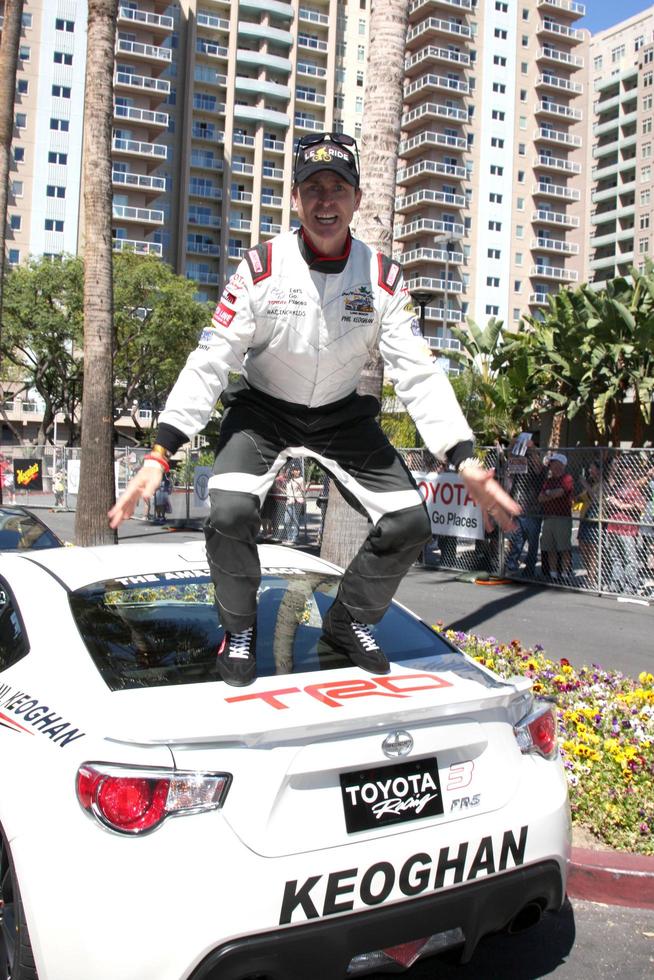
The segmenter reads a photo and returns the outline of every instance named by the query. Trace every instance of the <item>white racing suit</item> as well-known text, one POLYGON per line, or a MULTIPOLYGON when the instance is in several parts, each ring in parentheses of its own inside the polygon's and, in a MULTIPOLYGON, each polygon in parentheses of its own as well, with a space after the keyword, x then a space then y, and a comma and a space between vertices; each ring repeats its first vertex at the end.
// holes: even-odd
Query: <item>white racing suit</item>
POLYGON ((431 452, 456 464, 472 453, 472 436, 447 377, 436 368, 421 335, 399 264, 381 255, 357 239, 348 239, 346 252, 340 259, 325 259, 314 254, 301 234, 288 232, 248 251, 220 297, 210 328, 205 329, 172 390, 161 418, 156 441, 172 451, 203 429, 220 395, 225 407, 213 473, 209 482, 211 510, 205 529, 208 556, 222 624, 231 632, 241 631, 254 623, 260 571, 256 545, 262 504, 278 472, 288 459, 311 455, 371 519, 371 531, 344 575, 338 597, 355 619, 371 624, 381 619, 401 579, 431 533, 429 518, 413 479, 375 420, 379 407, 376 398, 355 394, 361 370, 378 344, 389 377, 431 452), (241 371, 242 381, 228 387, 228 372, 241 371))

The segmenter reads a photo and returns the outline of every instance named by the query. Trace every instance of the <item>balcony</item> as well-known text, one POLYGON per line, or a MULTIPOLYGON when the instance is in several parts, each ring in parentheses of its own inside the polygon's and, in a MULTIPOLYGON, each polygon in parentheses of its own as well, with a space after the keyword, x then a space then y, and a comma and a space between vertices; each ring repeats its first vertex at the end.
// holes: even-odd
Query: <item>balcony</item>
POLYGON ((151 254, 162 257, 162 246, 160 243, 120 238, 114 238, 112 241, 112 250, 117 252, 128 251, 132 251, 138 254, 151 254))
POLYGON ((277 140, 264 136, 263 146, 264 150, 273 152, 284 153, 285 149, 285 145, 283 141, 277 140))
POLYGON ((201 27, 224 32, 229 32, 230 28, 230 23, 228 19, 218 17, 214 15, 208 14, 200 10, 197 14, 197 23, 198 27, 201 27))
POLYGON ((545 60, 552 61, 572 67, 577 68, 584 68, 584 58, 573 55, 566 51, 555 48, 545 44, 539 51, 537 56, 537 60, 545 60))
POLYGON ((538 87, 547 87, 575 94, 579 94, 583 92, 583 85, 579 83, 574 82, 569 79, 546 73, 539 76, 536 83, 538 87))
POLYGON ((154 158, 158 160, 167 160, 168 148, 164 145, 128 139, 112 137, 112 153, 123 153, 145 157, 154 158))
POLYGON ((225 111, 225 103, 221 103, 214 99, 205 97, 199 94, 195 94, 192 101, 193 109, 200 112, 209 114, 224 115, 225 111))
POLYGON ((406 185, 416 181, 421 180, 430 175, 434 175, 452 177, 459 179, 466 179, 467 172, 464 167, 430 160, 425 160, 397 172, 396 183, 401 186, 406 185))
POLYGON ((171 33, 174 27, 174 21, 172 17, 165 15, 161 15, 136 9, 120 6, 118 12, 118 24, 128 24, 132 26, 144 27, 154 32, 162 31, 160 32, 171 33))
POLYGON ((296 101, 321 105, 326 105, 326 98, 323 94, 300 88, 296 88, 296 101))
POLYGON ((112 170, 112 184, 118 186, 158 194, 165 192, 166 188, 166 180, 162 177, 112 170))
POLYGON ((419 263, 434 262, 439 262, 453 264, 462 264, 464 256, 462 252, 449 252, 444 249, 439 249, 422 247, 402 253, 400 260, 403 266, 405 267, 419 263))
POLYGON ((463 289, 462 283, 456 280, 427 277, 416 277, 418 278, 406 280, 406 285, 409 292, 420 290, 425 290, 435 292, 446 292, 449 294, 455 294, 462 293, 463 289))
POLYGON ((282 232, 282 225, 277 223, 270 223, 262 222, 260 225, 260 234, 265 235, 276 235, 282 232))
POLYGON ((189 196, 195 197, 199 197, 216 201, 221 201, 223 196, 222 192, 222 188, 206 184, 201 184, 191 180, 188 189, 189 196))
POLYGON ((552 266, 544 265, 536 265, 531 268, 530 276, 551 279, 563 282, 577 282, 580 274, 575 270, 552 266))
POLYGON ((415 53, 415 54, 405 59, 405 71, 407 75, 411 74, 414 68, 421 66, 425 63, 438 62, 465 68, 470 65, 470 56, 466 53, 435 46, 428 46, 415 53))
POLYGON ((224 59, 228 59, 228 47, 209 42, 202 38, 196 38, 196 53, 202 55, 212 58, 224 59))
MULTIPOLYGON (((472 0, 438 0, 438 5, 450 7, 456 12, 469 13, 473 8, 473 4, 472 0)), ((410 18, 424 6, 432 6, 434 0, 412 0, 409 7, 410 18)))
POLYGON ((576 228, 580 226, 580 218, 575 216, 569 215, 564 212, 544 209, 539 209, 532 213, 532 221, 544 224, 550 224, 561 227, 572 228, 576 228))
POLYGON ((214 243, 200 242, 187 239, 186 246, 186 251, 187 253, 204 255, 216 257, 220 256, 220 246, 214 243))
POLYGON ((405 213, 420 207, 426 204, 433 204, 447 206, 451 206, 460 209, 468 206, 466 195, 434 190, 424 189, 411 194, 403 196, 395 197, 395 210, 400 213, 405 213))
POLYGON ((570 27, 557 21, 553 21, 546 17, 540 26, 539 33, 550 33, 564 38, 572 43, 580 43, 584 38, 583 31, 570 27))
POLYGON ((538 7, 553 8, 565 13, 574 15, 576 17, 582 17, 586 14, 586 9, 585 5, 574 0, 538 0, 538 7))
POLYGON ((443 20, 438 18, 430 17, 407 31, 407 45, 417 38, 421 38, 425 35, 429 37, 441 34, 450 37, 455 37, 459 39, 468 39, 472 38, 472 32, 470 27, 466 25, 460 24, 453 20, 443 20))
POLYGON ((222 172, 224 168, 224 163, 223 159, 215 157, 211 154, 196 150, 192 150, 191 155, 191 166, 200 169, 210 170, 216 172, 222 172))
POLYGON ((317 24, 327 27, 329 26, 329 16, 317 10, 300 7, 298 17, 299 21, 317 24))
POLYGON ((566 186, 541 181, 533 186, 532 193, 538 195, 555 197, 571 201, 579 201, 581 196, 580 191, 566 186))
POLYGON ((265 179, 280 181, 284 180, 284 173, 283 169, 279 168, 269 167, 264 164, 262 170, 262 177, 265 179))
POLYGON ((162 99, 166 97, 170 94, 171 85, 170 81, 163 79, 140 75, 133 73, 120 71, 115 73, 114 78, 114 86, 117 88, 125 88, 148 92, 158 95, 162 99))
POLYGON ((297 43, 298 48, 309 49, 324 52, 328 52, 328 46, 327 42, 311 35, 298 34, 297 43))
POLYGON ((580 174, 582 171, 582 165, 562 158, 555 157, 547 154, 541 154, 534 160, 534 166, 543 169, 551 169, 572 174, 580 174))
POLYGON ((120 221, 130 221, 145 224, 162 225, 164 221, 164 214, 163 210, 137 207, 115 204, 112 204, 112 217, 120 221))
POLYGON ((252 225, 251 220, 237 217, 229 217, 229 227, 231 230, 244 231, 250 232, 252 225))
POLYGON ((313 77, 324 78, 327 76, 327 68, 309 63, 303 62, 298 62, 297 67, 297 75, 305 75, 313 77))
POLYGON ((172 61, 172 50, 160 46, 133 41, 130 41, 118 38, 116 45, 116 53, 135 58, 167 64, 172 61))
POLYGON ((453 91, 459 94, 467 95, 469 92, 469 86, 467 82, 438 75, 432 74, 428 74, 421 77, 404 87, 404 99, 407 101, 427 91, 442 90, 453 91))
POLYGON ((186 278, 202 285, 213 285, 218 286, 220 283, 220 278, 218 273, 202 271, 186 270, 186 278))
POLYGON ((322 131, 324 128, 324 121, 316 120, 297 115, 296 114, 294 122, 296 128, 318 131, 322 131))
POLYGON ((221 229, 221 217, 208 213, 202 210, 196 210, 192 207, 189 208, 188 223, 198 227, 206 227, 214 229, 221 229))
POLYGON ((535 110, 537 114, 542 114, 553 115, 559 118, 564 118, 576 121, 581 120, 583 115, 582 111, 563 104, 550 101, 539 102, 535 110))
POLYGON ((214 143, 224 143, 224 132, 215 129, 213 125, 209 126, 204 126, 197 123, 193 123, 191 132, 192 134, 192 138, 196 140, 205 140, 214 143))
POLYGON ((261 204, 265 206, 277 208, 281 208, 283 204, 283 199, 281 196, 273 195, 262 193, 261 198, 261 204))
POLYGON ((194 71, 194 80, 198 82, 224 87, 227 85, 227 76, 216 71, 214 68, 203 65, 196 65, 194 71))
POLYGON ((402 240, 416 236, 424 232, 432 232, 438 234, 445 234, 449 235, 454 239, 462 238, 465 233, 465 228, 463 224, 447 222, 441 220, 429 219, 420 219, 401 226, 396 226, 394 233, 394 238, 398 240, 402 240))
POLYGON ((573 135, 565 131, 560 131, 552 129, 548 127, 541 127, 534 133, 534 139, 543 142, 550 142, 576 148, 581 147, 582 143, 581 137, 573 135))
POLYGON ((139 123, 148 127, 163 129, 167 128, 169 123, 169 114, 165 112, 159 112, 130 106, 114 105, 114 118, 139 123))
POLYGON ((566 255, 575 255, 579 254, 580 249, 578 244, 561 240, 549 239, 542 236, 532 240, 531 245, 531 250, 541 250, 566 255))
POLYGON ((536 292, 529 295, 529 305, 536 306, 548 306, 548 296, 552 294, 546 292, 536 292))
POLYGON ((247 203, 251 204, 253 200, 253 193, 246 191, 234 191, 230 196, 233 202, 247 203))
POLYGON ((403 129, 413 128, 430 119, 445 119, 462 123, 467 122, 469 113, 465 110, 438 103, 426 103, 402 115, 401 120, 401 125, 403 129))
POLYGON ((241 161, 232 161, 232 172, 238 174, 244 174, 250 176, 254 174, 254 168, 253 164, 248 163, 241 161))
POLYGON ((438 146, 458 150, 467 150, 467 140, 462 137, 457 137, 431 131, 421 133, 415 136, 400 142, 399 147, 399 156, 406 158, 416 154, 429 147, 438 146))

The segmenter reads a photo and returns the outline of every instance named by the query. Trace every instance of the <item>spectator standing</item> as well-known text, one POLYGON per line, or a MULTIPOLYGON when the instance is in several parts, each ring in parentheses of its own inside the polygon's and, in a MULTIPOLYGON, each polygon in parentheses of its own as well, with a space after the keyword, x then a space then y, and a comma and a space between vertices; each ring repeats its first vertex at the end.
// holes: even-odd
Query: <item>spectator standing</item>
POLYGON ((509 476, 508 480, 510 484, 507 488, 515 501, 521 505, 522 513, 515 518, 517 529, 508 535, 508 547, 506 565, 507 571, 515 573, 520 571, 519 563, 525 544, 527 544, 527 553, 524 574, 532 579, 535 575, 536 563, 538 556, 539 541, 542 523, 542 508, 539 497, 547 471, 540 456, 540 452, 534 441, 529 439, 524 457, 527 467, 526 472, 509 476))
POLYGON ((640 566, 642 570, 643 580, 649 577, 651 572, 651 562, 654 555, 654 465, 650 465, 642 482, 642 487, 645 503, 641 518, 639 545, 639 552, 640 566))
POLYGON ((305 501, 306 491, 299 464, 292 464, 291 472, 286 484, 286 507, 284 521, 284 543, 296 544, 299 535, 300 527, 300 521, 305 501))
POLYGON ((606 565, 608 581, 608 587, 612 592, 638 594, 641 584, 641 578, 639 574, 638 555, 639 520, 645 504, 645 499, 633 472, 630 458, 626 454, 615 459, 610 467, 606 498, 606 506, 609 518, 606 528, 606 542, 607 548, 606 565))
POLYGON ((598 571, 599 543, 601 531, 601 526, 599 522, 599 500, 601 485, 601 468, 599 460, 592 460, 586 473, 580 480, 582 490, 577 499, 583 501, 584 509, 579 524, 577 541, 582 562, 590 583, 598 583, 598 571))
POLYGON ((547 457, 548 471, 538 498, 543 510, 543 517, 541 541, 541 551, 547 555, 549 576, 552 581, 570 581, 572 569, 571 554, 572 522, 572 505, 574 493, 574 482, 572 476, 566 472, 567 458, 563 453, 554 452, 547 457))
POLYGON ((54 495, 54 501, 55 507, 62 507, 64 502, 65 480, 65 473, 60 469, 55 472, 52 483, 52 487, 54 495))
POLYGON ((155 520, 156 524, 166 524, 166 516, 171 510, 170 495, 172 491, 172 483, 168 474, 164 473, 160 485, 155 492, 154 498, 155 520))

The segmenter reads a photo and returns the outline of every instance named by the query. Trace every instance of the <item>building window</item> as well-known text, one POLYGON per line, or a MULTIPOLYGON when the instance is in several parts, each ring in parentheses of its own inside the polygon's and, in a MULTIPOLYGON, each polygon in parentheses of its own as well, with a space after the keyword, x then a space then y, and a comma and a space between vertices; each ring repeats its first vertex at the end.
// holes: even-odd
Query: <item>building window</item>
POLYGON ((603 59, 602 55, 594 57, 594 70, 599 71, 602 69, 603 63, 603 59))
POLYGON ((50 151, 48 154, 48 162, 61 165, 67 165, 67 153, 65 153, 54 151, 50 151))
POLYGON ((56 130, 65 132, 69 131, 69 120, 52 117, 50 119, 50 130, 56 130))
POLYGON ((64 221, 56 219, 45 219, 45 230, 50 231, 63 232, 64 228, 64 221))
POLYGON ((651 179, 651 165, 646 165, 641 168, 641 176, 640 180, 644 183, 650 183, 651 179))
POLYGON ((73 56, 71 53, 67 53, 55 51, 53 57, 54 63, 63 64, 69 66, 71 66, 73 62, 73 56))
POLYGON ((613 64, 617 63, 624 57, 625 53, 625 46, 626 45, 622 44, 612 49, 611 54, 611 59, 613 64))
POLYGON ((16 128, 20 129, 26 127, 27 117, 26 113, 16 113, 15 118, 15 124, 16 128))
POLYGON ((503 111, 493 109, 492 112, 492 120, 505 121, 505 112, 503 111))
POLYGON ((529 43, 529 36, 527 35, 522 35, 521 38, 521 46, 523 47, 527 47, 529 43))
POLYGON ((519 119, 519 129, 523 131, 527 129, 527 117, 525 116, 520 116, 519 119))
POLYGON ((358 114, 363 112, 363 97, 356 97, 355 102, 355 110, 358 114))
POLYGON ((493 175, 502 176, 504 168, 501 166, 494 164, 490 164, 490 173, 493 175))
POLYGON ((366 51, 365 46, 359 45, 357 49, 357 60, 361 63, 365 61, 365 55, 366 51))
POLYGON ((634 51, 637 52, 645 44, 645 39, 643 35, 636 37, 634 44, 634 51))
POLYGON ((28 29, 32 27, 32 14, 24 12, 21 18, 21 24, 23 29, 28 29))
POLYGON ((650 48, 649 50, 644 53, 643 62, 645 64, 651 64, 654 60, 654 48, 650 48))
POLYGON ((502 83, 494 82, 492 85, 492 89, 494 93, 495 92, 504 94, 506 91, 506 85, 502 83))
POLYGON ((492 220, 488 222, 488 229, 492 231, 501 231, 502 225, 503 224, 499 221, 492 220))
POLYGON ((19 59, 24 62, 30 61, 31 52, 31 48, 26 45, 21 45, 19 48, 19 59))
POLYGON ((496 28, 494 30, 494 37, 501 39, 507 39, 508 34, 506 29, 496 28))
POLYGON ((646 230, 650 228, 650 214, 648 213, 640 215, 639 226, 641 230, 646 230))
POLYGON ((495 55, 493 58, 493 64, 501 66, 506 66, 507 62, 507 58, 503 56, 495 55))
POLYGON ((65 198, 66 189, 64 186, 56 185, 47 185, 46 190, 46 195, 49 197, 65 198))
POLYGON ((492 203, 496 203, 501 204, 503 199, 503 195, 492 191, 489 195, 489 201, 492 203))
POLYGON ((496 288, 500 286, 500 281, 499 277, 488 276, 486 279, 486 285, 492 287, 496 288))
POLYGON ((524 226, 520 225, 516 225, 516 238, 522 239, 524 236, 524 226))
POLYGON ((29 83, 27 79, 18 79, 17 84, 17 95, 27 95, 29 90, 29 83))
POLYGON ((71 33, 74 32, 74 21, 57 18, 55 22, 55 29, 71 33))
POLYGON ((10 248, 8 252, 8 259, 10 265, 15 265, 19 264, 20 260, 20 252, 18 249, 10 248))
POLYGON ((525 208, 525 198, 523 197, 518 197, 516 200, 516 209, 520 211, 524 210, 525 208))
POLYGON ((365 36, 366 32, 366 20, 361 18, 360 18, 358 22, 358 32, 360 36, 365 36))
POLYGON ((486 315, 499 315, 499 306, 493 305, 486 305, 485 309, 486 315))
POLYGON ((518 170, 517 175, 518 184, 519 183, 524 183, 525 181, 525 171, 521 170, 518 170))
POLYGON ((56 85, 52 85, 52 96, 59 97, 67 99, 71 99, 71 88, 66 86, 56 85))
POLYGON ((528 70, 529 66, 527 62, 521 62, 521 74, 525 75, 528 74, 528 70))
POLYGON ((649 252, 649 237, 639 239, 639 254, 645 254, 649 252))
POLYGON ((504 148, 504 139, 496 137, 491 137, 491 146, 493 147, 504 148))
POLYGON ((643 120, 642 131, 643 134, 648 134, 652 132, 652 117, 649 117, 643 120))
POLYGON ((25 151, 24 147, 20 146, 13 146, 13 158, 15 162, 23 162, 25 158, 25 151))
POLYGON ((13 180, 11 183, 11 193, 15 198, 23 196, 23 180, 13 180))
POLYGON ((19 231, 21 228, 22 220, 21 215, 17 214, 12 214, 9 219, 9 223, 11 230, 15 231, 19 231))
POLYGON ((522 266, 523 262, 523 253, 519 252, 515 252, 515 264, 518 266, 522 266))
POLYGON ((647 159, 651 158, 651 154, 652 144, 648 142, 648 143, 643 144, 642 149, 642 158, 647 159))
POLYGON ((500 12, 508 13, 508 3, 501 0, 495 0, 495 9, 500 12))
POLYGON ((518 280, 514 280, 514 292, 516 293, 520 293, 521 291, 522 284, 522 280, 516 279, 518 280))
POLYGON ((356 74, 356 83, 357 87, 363 87, 364 83, 364 71, 358 70, 356 74))
POLYGON ((496 248, 488 248, 487 253, 488 258, 500 259, 501 255, 501 250, 496 248))
POLYGON ((651 193, 650 188, 648 188, 640 191, 640 204, 645 205, 649 204, 651 199, 651 193))
POLYGON ((653 98, 652 94, 648 94, 643 97, 642 102, 642 109, 645 111, 652 109, 653 102, 653 98))

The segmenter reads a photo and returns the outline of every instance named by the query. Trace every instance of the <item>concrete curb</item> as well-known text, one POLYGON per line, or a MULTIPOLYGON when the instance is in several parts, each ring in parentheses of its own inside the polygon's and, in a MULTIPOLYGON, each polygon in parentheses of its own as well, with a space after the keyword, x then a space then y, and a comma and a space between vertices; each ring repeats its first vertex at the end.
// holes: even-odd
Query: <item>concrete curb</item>
POLYGON ((573 847, 567 886, 567 896, 604 904, 654 910, 654 857, 615 851, 602 851, 573 847))

